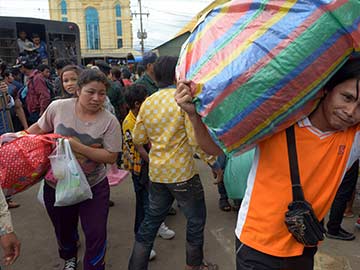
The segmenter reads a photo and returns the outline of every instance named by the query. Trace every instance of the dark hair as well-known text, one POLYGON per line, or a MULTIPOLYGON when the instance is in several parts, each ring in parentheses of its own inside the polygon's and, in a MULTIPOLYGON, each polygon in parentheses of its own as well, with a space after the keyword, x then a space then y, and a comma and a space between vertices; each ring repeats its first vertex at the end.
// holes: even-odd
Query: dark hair
POLYGON ((11 72, 13 76, 17 76, 17 75, 21 74, 20 69, 18 68, 13 68, 15 67, 11 68, 11 72))
POLYGON ((160 56, 156 61, 154 65, 154 69, 155 79, 157 82, 159 88, 163 88, 174 84, 175 78, 175 69, 178 59, 178 57, 170 56, 160 56))
POLYGON ((140 65, 137 65, 136 72, 140 78, 142 75, 145 71, 145 67, 144 66, 139 64, 140 65))
POLYGON ((33 61, 30 60, 22 64, 23 67, 30 70, 34 69, 35 65, 34 65, 33 61))
POLYGON ((78 79, 78 84, 80 89, 85 85, 94 81, 102 83, 105 85, 106 89, 110 87, 110 85, 106 76, 105 75, 105 74, 98 70, 94 69, 85 69, 80 75, 78 79))
POLYGON ((95 60, 95 65, 99 68, 101 72, 103 72, 106 76, 110 74, 111 67, 110 66, 106 61, 102 60, 95 60))
POLYGON ((32 36, 32 38, 40 38, 39 34, 35 33, 33 33, 32 36))
POLYGON ((330 79, 326 84, 324 88, 328 91, 330 91, 338 85, 350 79, 360 79, 360 60, 356 59, 351 59, 346 62, 330 79))
POLYGON ((118 80, 122 79, 121 78, 121 70, 119 68, 115 67, 114 66, 111 70, 111 74, 118 80))
POLYGON ((55 63, 55 68, 58 69, 62 69, 66 66, 68 65, 72 65, 74 64, 72 60, 67 58, 58 58, 57 60, 56 58, 54 65, 55 63))
POLYGON ((122 71, 123 78, 128 79, 132 78, 131 77, 131 73, 129 69, 127 68, 123 68, 122 71))
POLYGON ((4 77, 9 77, 12 73, 10 69, 5 69, 1 75, 4 77))
POLYGON ((80 75, 83 71, 84 70, 75 65, 68 65, 63 68, 61 73, 59 77, 60 79, 60 87, 62 95, 62 97, 66 98, 70 97, 77 96, 77 93, 75 93, 72 95, 68 94, 64 89, 63 84, 63 74, 66 72, 70 71, 75 72, 78 76, 78 80, 80 75))
POLYGON ((356 101, 359 97, 359 92, 360 70, 360 60, 358 59, 350 59, 334 74, 326 84, 324 88, 327 91, 331 91, 338 85, 350 79, 357 79, 356 86, 356 101))
POLYGON ((50 70, 50 67, 49 66, 44 64, 40 64, 37 68, 40 72, 42 72, 46 69, 50 70))
POLYGON ((141 103, 146 99, 147 95, 146 87, 144 85, 140 84, 132 84, 126 88, 124 95, 126 103, 127 103, 130 109, 132 109, 135 107, 135 103, 137 102, 141 102, 141 103))

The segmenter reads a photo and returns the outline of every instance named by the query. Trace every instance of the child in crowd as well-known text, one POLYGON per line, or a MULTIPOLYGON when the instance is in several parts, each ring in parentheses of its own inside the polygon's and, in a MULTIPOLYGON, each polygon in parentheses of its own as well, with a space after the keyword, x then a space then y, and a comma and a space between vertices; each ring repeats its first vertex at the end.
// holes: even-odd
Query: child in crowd
POLYGON ((62 90, 61 96, 64 98, 68 98, 75 97, 76 93, 79 89, 79 87, 77 83, 79 77, 83 70, 78 67, 79 66, 73 65, 69 65, 64 67, 60 75, 62 90))

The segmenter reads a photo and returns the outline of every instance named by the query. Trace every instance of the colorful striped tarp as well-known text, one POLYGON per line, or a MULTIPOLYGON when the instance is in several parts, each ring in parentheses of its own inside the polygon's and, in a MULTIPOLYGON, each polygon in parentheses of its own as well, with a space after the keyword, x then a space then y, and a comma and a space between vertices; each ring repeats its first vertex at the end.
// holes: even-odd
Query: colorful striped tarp
POLYGON ((197 110, 214 138, 226 153, 232 154, 250 148, 261 139, 285 128, 310 113, 315 107, 322 88, 327 81, 351 55, 360 51, 360 0, 302 0, 297 1, 255 0, 233 0, 212 10, 198 24, 182 48, 177 68, 178 78, 192 80, 197 110))

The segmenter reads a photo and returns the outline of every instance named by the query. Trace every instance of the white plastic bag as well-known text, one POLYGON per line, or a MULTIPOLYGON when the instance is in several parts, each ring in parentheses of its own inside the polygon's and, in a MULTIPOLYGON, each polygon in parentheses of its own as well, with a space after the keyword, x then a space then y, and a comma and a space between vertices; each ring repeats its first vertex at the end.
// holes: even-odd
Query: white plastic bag
POLYGON ((55 202, 54 206, 66 206, 73 205, 88 199, 92 199, 92 192, 85 175, 82 170, 76 158, 71 149, 70 142, 66 139, 64 139, 62 144, 65 155, 65 161, 63 164, 64 168, 64 178, 62 179, 58 178, 59 181, 57 182, 55 196, 55 202))
POLYGON ((46 175, 46 179, 50 180, 51 182, 55 183, 59 180, 63 180, 65 177, 66 168, 67 160, 66 156, 65 151, 64 139, 62 138, 57 140, 56 145, 56 146, 53 152, 49 157, 49 158, 51 165, 52 172, 46 175))
POLYGON ((40 183, 39 190, 37 196, 38 201, 45 207, 44 196, 44 181, 46 180, 42 180, 40 183))

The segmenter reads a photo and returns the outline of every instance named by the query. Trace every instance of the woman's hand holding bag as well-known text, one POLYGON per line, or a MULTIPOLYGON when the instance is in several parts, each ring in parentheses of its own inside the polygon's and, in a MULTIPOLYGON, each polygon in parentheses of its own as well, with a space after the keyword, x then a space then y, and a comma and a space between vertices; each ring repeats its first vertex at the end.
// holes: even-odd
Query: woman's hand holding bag
POLYGON ((58 181, 56 187, 55 198, 55 202, 54 206, 66 206, 73 205, 88 199, 92 199, 92 193, 86 177, 73 153, 68 139, 60 139, 57 148, 57 153, 52 161, 52 167, 54 176, 56 177, 58 181))

